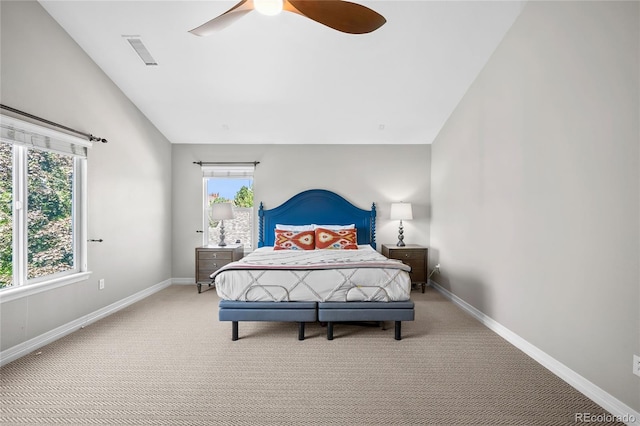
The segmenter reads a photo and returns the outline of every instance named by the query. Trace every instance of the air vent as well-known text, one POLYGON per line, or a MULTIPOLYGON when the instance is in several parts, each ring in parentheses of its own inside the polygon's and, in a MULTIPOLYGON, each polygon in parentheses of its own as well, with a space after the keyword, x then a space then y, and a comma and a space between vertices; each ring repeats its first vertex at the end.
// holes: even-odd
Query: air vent
POLYGON ((123 35, 122 37, 126 38, 129 43, 147 66, 155 66, 159 64, 156 61, 151 55, 147 48, 144 45, 141 39, 137 36, 131 36, 123 35))

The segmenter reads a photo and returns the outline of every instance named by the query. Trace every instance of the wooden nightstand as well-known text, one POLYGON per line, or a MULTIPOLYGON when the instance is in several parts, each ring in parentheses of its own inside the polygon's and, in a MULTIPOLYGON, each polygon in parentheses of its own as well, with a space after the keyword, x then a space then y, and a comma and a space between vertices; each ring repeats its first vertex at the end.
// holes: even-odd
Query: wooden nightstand
POLYGON ((395 245, 383 244, 382 247, 382 254, 391 259, 397 259, 410 266, 412 269, 410 273, 412 284, 421 284, 422 288, 422 293, 424 293, 427 282, 427 269, 428 249, 423 246, 411 244, 401 247, 395 245))
POLYGON ((217 270, 228 263, 242 259, 244 252, 243 245, 234 244, 222 247, 215 245, 202 246, 195 249, 195 265, 196 282, 199 294, 201 291, 202 283, 207 283, 210 288, 212 282, 210 275, 217 270))

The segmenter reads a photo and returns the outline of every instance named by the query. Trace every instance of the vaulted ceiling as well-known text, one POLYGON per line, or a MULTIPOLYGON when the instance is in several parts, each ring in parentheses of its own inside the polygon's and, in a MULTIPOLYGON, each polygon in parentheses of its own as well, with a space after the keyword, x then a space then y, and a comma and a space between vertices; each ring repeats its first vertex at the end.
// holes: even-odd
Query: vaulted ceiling
POLYGON ((41 4, 145 115, 173 143, 278 144, 428 144, 432 142, 449 116, 521 11, 524 3, 520 1, 405 1, 395 0, 353 1, 375 10, 387 19, 386 24, 372 33, 357 35, 342 33, 295 14, 285 12, 271 18, 253 11, 223 30, 206 37, 197 37, 187 31, 230 9, 236 1, 80 1, 40 0, 41 4), (157 63, 151 66, 145 65, 124 36, 138 36, 157 63))

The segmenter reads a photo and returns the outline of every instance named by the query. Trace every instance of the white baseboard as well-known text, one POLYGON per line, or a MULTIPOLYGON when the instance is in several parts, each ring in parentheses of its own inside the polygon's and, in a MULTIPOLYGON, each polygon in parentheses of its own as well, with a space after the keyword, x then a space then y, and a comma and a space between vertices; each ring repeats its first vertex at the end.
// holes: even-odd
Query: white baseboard
POLYGON ((164 281, 98 310, 77 319, 40 335, 27 341, 0 352, 0 366, 4 365, 38 349, 88 325, 145 298, 171 285, 173 280, 168 279, 164 281))
POLYGON ((487 327, 521 350, 543 366, 605 409, 622 422, 628 425, 640 426, 640 413, 636 411, 557 360, 480 311, 465 301, 433 281, 430 281, 430 285, 458 306, 487 327))

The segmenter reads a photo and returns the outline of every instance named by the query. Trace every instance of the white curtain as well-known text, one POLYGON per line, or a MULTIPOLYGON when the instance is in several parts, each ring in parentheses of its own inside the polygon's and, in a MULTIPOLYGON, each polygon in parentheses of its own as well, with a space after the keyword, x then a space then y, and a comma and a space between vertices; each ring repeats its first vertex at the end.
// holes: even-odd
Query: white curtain
POLYGON ((53 152, 60 154, 86 158, 88 148, 91 148, 92 142, 85 139, 74 136, 45 127, 0 114, 0 141, 35 148, 41 150, 53 152))
POLYGON ((234 165, 221 164, 217 165, 201 165, 203 177, 216 178, 248 178, 253 176, 255 167, 253 164, 241 165, 234 165))

